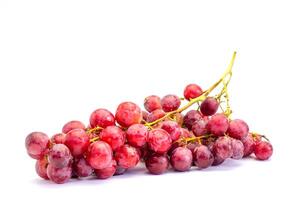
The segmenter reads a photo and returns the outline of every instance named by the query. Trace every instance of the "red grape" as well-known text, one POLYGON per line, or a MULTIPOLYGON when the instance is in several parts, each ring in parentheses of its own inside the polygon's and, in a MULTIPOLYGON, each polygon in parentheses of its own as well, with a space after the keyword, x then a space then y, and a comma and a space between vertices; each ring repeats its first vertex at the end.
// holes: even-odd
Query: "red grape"
POLYGON ((241 159, 244 155, 244 147, 243 143, 240 140, 234 139, 231 140, 232 152, 233 150, 232 157, 230 158, 237 159, 241 159))
POLYGON ((126 132, 127 140, 129 144, 135 147, 141 147, 145 145, 146 143, 148 132, 148 128, 141 124, 133 124, 128 128, 126 132))
POLYGON ((142 118, 142 112, 138 105, 134 104, 136 103, 128 102, 124 102, 120 104, 119 105, 116 111, 115 117, 118 123, 123 127, 128 127, 134 124, 140 123, 142 118))
POLYGON ((216 114, 211 117, 211 118, 208 122, 206 128, 207 126, 208 131, 212 134, 216 136, 223 136, 227 130, 229 125, 228 118, 223 114, 216 114))
POLYGON ((111 112, 106 109, 103 109, 102 108, 95 110, 90 116, 90 124, 91 128, 98 127, 106 128, 107 126, 111 126, 115 125, 115 120, 114 116, 111 112))
POLYGON ((76 160, 73 164, 73 169, 75 173, 78 177, 86 177, 90 176, 93 172, 93 169, 85 159, 86 158, 78 158, 80 159, 76 159, 76 160))
POLYGON ((28 155, 33 158, 38 160, 43 158, 43 156, 47 153, 49 145, 49 138, 45 133, 39 132, 32 132, 26 137, 25 144, 28 155))
POLYGON ((107 142, 111 147, 113 151, 122 146, 123 145, 124 145, 126 137, 125 139, 125 133, 122 129, 116 126, 109 126, 102 130, 102 131, 100 134, 100 136, 101 140, 107 142))
POLYGON ((48 158, 49 162, 53 167, 58 168, 62 168, 67 166, 70 165, 71 161, 72 158, 71 153, 67 146, 63 144, 56 144, 52 146, 48 154, 48 158))
POLYGON ((254 147, 254 153, 257 159, 262 160, 266 160, 270 158, 273 152, 273 148, 271 144, 269 142, 263 141, 259 141, 261 142, 257 142, 254 147))
POLYGON ((126 144, 127 145, 124 145, 118 149, 116 150, 115 155, 115 160, 116 160, 118 165, 121 167, 126 169, 135 167, 138 163, 140 159, 138 150, 136 148, 126 144))
POLYGON ((160 97, 159 97, 155 95, 151 95, 151 96, 146 97, 144 101, 144 105, 145 109, 149 112, 151 112, 157 109, 161 109, 161 102, 160 97))
POLYGON ((191 129, 194 122, 203 118, 200 112, 195 110, 191 110, 189 111, 188 111, 184 117, 183 122, 185 126, 189 129, 191 129))
POLYGON ((219 102, 214 98, 212 97, 208 97, 201 103, 200 108, 201 113, 205 116, 210 116, 216 113, 218 109, 219 105, 219 102))
POLYGON ((249 133, 246 138, 244 138, 243 142, 242 140, 244 147, 244 157, 251 155, 254 151, 254 140, 252 134, 249 133))
POLYGON ((188 171, 190 168, 191 167, 193 158, 191 150, 185 147, 177 147, 177 148, 173 150, 172 154, 170 160, 171 158, 171 164, 173 168, 177 171, 188 171))
POLYGON ((212 164, 212 166, 217 166, 221 164, 226 160, 224 159, 219 157, 215 155, 214 156, 214 160, 212 164))
POLYGON ((167 156, 166 155, 162 155, 155 154, 148 156, 145 162, 146 167, 151 174, 156 174, 156 175, 164 173, 168 169, 169 165, 169 161, 167 156))
POLYGON ((234 119, 236 120, 232 120, 229 122, 229 126, 227 131, 228 135, 236 139, 242 140, 248 135, 249 129, 248 125, 242 120, 238 119, 234 119))
POLYGON ((188 100, 193 99, 200 96, 203 92, 201 88, 201 87, 196 84, 189 84, 189 86, 188 84, 184 90, 184 97, 188 100))
POLYGON ((36 161, 35 170, 36 168, 36 173, 42 178, 47 180, 49 179, 47 175, 47 170, 48 162, 46 158, 47 157, 45 157, 41 159, 36 161))
POLYGON ((162 108, 165 112, 168 112, 176 110, 180 107, 181 103, 181 102, 178 96, 174 95, 168 95, 164 96, 161 100, 161 104, 162 108))
POLYGON ((207 122, 203 119, 202 119, 195 121, 192 126, 192 131, 194 134, 194 135, 198 137, 199 136, 205 135, 207 133, 207 129, 206 126, 207 122))
POLYGON ((105 168, 110 165, 113 155, 112 149, 111 149, 110 145, 105 142, 101 141, 98 141, 91 144, 90 145, 87 154, 87 160, 90 166, 95 169, 101 169, 105 168))
POLYGON ((65 134, 74 129, 81 129, 85 130, 85 126, 82 122, 74 120, 72 121, 70 121, 65 124, 62 129, 62 132, 65 133, 65 134))
POLYGON ((222 137, 219 137, 215 142, 213 148, 214 154, 215 152, 215 156, 217 156, 223 159, 224 160, 231 157, 233 153, 232 148, 232 143, 230 138, 226 136, 222 137))
POLYGON ((69 166, 68 166, 61 168, 57 168, 53 166, 50 164, 48 164, 47 169, 47 175, 51 181, 55 182, 56 183, 61 184, 66 182, 71 178, 72 172, 72 168, 69 166))
POLYGON ((107 168, 99 169, 95 170, 95 175, 96 173, 97 178, 102 179, 106 179, 111 177, 115 174, 117 166, 117 162, 114 160, 112 160, 109 166, 105 167, 107 168))
POLYGON ((147 122, 152 122, 157 120, 158 119, 163 118, 161 117, 165 116, 165 112, 163 110, 159 109, 158 109, 156 110, 155 110, 150 113, 149 114, 147 117, 147 122))
POLYGON ((201 146, 196 147, 194 151, 194 162, 196 166, 200 169, 203 169, 208 167, 211 166, 214 161, 214 157, 210 150, 209 150, 207 146, 203 145, 199 145, 201 146))
POLYGON ((71 153, 74 157, 81 157, 88 148, 89 146, 89 137, 83 129, 73 129, 67 133, 66 138, 65 145, 70 149, 71 153))
POLYGON ((149 148, 157 153, 164 153, 168 151, 171 146, 172 142, 172 140, 169 134, 169 133, 162 129, 154 129, 149 132, 147 141, 149 148))
POLYGON ((146 123, 147 122, 147 118, 149 114, 149 113, 143 110, 142 113, 142 119, 143 117, 142 121, 143 119, 146 123))
POLYGON ((175 141, 179 139, 181 135, 181 131, 179 129, 180 127, 177 122, 171 121, 164 121, 161 123, 160 124, 158 128, 160 128, 166 131, 170 134, 172 141, 175 141))
POLYGON ((64 144, 66 140, 66 134, 64 133, 58 133, 54 135, 51 137, 51 142, 57 144, 64 144))

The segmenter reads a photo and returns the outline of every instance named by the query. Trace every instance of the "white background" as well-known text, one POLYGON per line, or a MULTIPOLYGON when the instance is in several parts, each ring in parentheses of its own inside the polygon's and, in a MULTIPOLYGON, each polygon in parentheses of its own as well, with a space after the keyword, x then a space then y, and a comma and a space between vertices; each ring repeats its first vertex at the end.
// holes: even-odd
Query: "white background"
POLYGON ((266 199, 301 199, 301 194, 298 190, 301 178, 301 81, 302 53, 301 6, 298 1, 269 1, 259 0, 248 1, 156 1, 113 1, 19 0, 0 0, 0 110, 1 186, 0 199, 10 199, 14 197, 26 199, 113 199, 117 198, 136 199, 266 199), (112 178, 108 180, 91 180, 73 181, 63 185, 58 185, 42 180, 35 174, 34 161, 27 156, 24 146, 24 140, 27 134, 36 130, 43 131, 51 135, 59 131, 66 121, 77 119, 87 123, 90 114, 95 108, 105 107, 114 112, 119 102, 130 100, 142 105, 144 97, 150 94, 164 95, 170 93, 181 94, 185 85, 192 82, 198 83, 205 89, 217 80, 227 66, 234 50, 238 52, 230 88, 231 102, 235 118, 239 117, 247 121, 251 129, 267 135, 271 140, 274 147, 274 155, 269 161, 261 162, 250 159, 239 161, 228 160, 224 165, 206 170, 183 173, 170 172, 160 176, 148 175, 142 167, 132 171, 127 175, 112 178))

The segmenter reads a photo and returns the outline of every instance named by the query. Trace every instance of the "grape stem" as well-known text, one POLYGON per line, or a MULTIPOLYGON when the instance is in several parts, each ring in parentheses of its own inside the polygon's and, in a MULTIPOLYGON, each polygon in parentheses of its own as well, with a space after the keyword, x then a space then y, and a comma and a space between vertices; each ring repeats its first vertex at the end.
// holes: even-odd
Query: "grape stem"
MULTIPOLYGON (((236 56, 236 52, 234 52, 232 57, 231 61, 226 70, 218 81, 216 82, 200 96, 190 100, 186 105, 174 111, 169 112, 164 116, 152 122, 146 123, 145 122, 145 126, 149 127, 154 125, 173 115, 177 113, 180 113, 192 106, 194 104, 198 102, 204 101, 209 94, 220 84, 222 83, 224 84, 224 88, 226 88, 231 78, 232 74, 232 70, 236 56)), ((225 89, 223 89, 221 93, 221 96, 224 92, 225 94, 225 89)))

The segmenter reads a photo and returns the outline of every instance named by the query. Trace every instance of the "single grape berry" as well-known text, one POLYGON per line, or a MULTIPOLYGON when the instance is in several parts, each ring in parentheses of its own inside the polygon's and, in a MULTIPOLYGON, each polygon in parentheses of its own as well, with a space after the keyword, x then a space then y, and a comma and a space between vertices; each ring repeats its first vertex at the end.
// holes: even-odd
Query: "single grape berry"
POLYGON ((72 172, 72 168, 69 166, 68 166, 61 168, 57 168, 53 166, 50 164, 48 164, 47 169, 47 175, 51 181, 55 182, 56 183, 61 184, 66 182, 71 178, 72 172))
POLYGON ((157 109, 161 109, 161 102, 160 97, 159 97, 155 95, 151 95, 151 96, 146 97, 144 101, 144 105, 145 109, 149 112, 151 112, 157 109))
POLYGON ((189 111, 188 111, 184 117, 183 122, 186 127, 191 130, 192 127, 194 122, 203 118, 200 112, 195 110, 191 110, 189 111))
POLYGON ((62 129, 62 133, 66 133, 65 134, 74 129, 81 129, 85 130, 85 126, 82 122, 75 120, 71 121, 70 121, 65 124, 62 129))
POLYGON ((257 159, 260 160, 268 160, 271 156, 273 152, 273 148, 271 144, 269 142, 263 141, 259 141, 261 142, 257 142, 254 147, 254 153, 257 159))
POLYGON ((93 169, 86 160, 85 158, 79 158, 78 160, 77 158, 73 164, 73 170, 78 177, 86 177, 90 176, 93 172, 93 169))
POLYGON ((90 124, 91 128, 98 127, 106 128, 107 126, 111 126, 115 125, 115 120, 114 116, 111 112, 106 109, 101 108, 96 110, 90 115, 90 124))
POLYGON ((210 116, 216 113, 218 109, 219 105, 219 102, 214 98, 212 97, 208 97, 201 103, 200 108, 201 113, 205 116, 210 116))
POLYGON ((110 164, 106 168, 100 169, 95 170, 95 175, 96 173, 97 178, 102 179, 107 179, 111 177, 115 174, 117 166, 117 162, 114 160, 112 160, 110 164))
POLYGON ((39 132, 32 132, 26 137, 25 142, 26 149, 29 156, 33 158, 38 160, 43 158, 46 153, 48 152, 49 142, 49 138, 45 133, 39 132))
POLYGON ((172 141, 175 141, 179 139, 181 135, 181 131, 179 129, 180 127, 178 123, 174 121, 163 121, 163 122, 159 124, 158 128, 160 128, 166 131, 170 134, 172 141))
POLYGON ((161 100, 161 104, 162 108, 165 112, 170 112, 176 110, 180 107, 181 103, 180 98, 178 96, 174 95, 168 95, 164 96, 161 100))
POLYGON ((214 114, 209 120, 206 127, 207 127, 208 131, 212 134, 216 136, 223 136, 226 132, 228 128, 229 124, 228 119, 224 114, 214 114))
POLYGON ((249 133, 247 136, 247 137, 242 140, 244 147, 244 157, 246 157, 250 155, 254 152, 254 144, 255 144, 252 134, 249 133))
POLYGON ((145 145, 146 143, 148 132, 148 131, 147 127, 141 124, 133 124, 127 129, 126 134, 127 140, 129 144, 135 147, 141 147, 145 145))
POLYGON ((51 137, 51 142, 57 144, 64 144, 66 140, 66 134, 64 133, 58 133, 54 135, 51 137))
POLYGON ((122 127, 126 127, 126 128, 134 124, 140 123, 142 119, 142 112, 138 105, 134 104, 136 103, 128 102, 124 102, 120 104, 119 105, 116 111, 115 117, 117 121, 122 127))
POLYGON ((216 140, 214 144, 213 149, 215 156, 219 157, 224 160, 231 157, 233 155, 232 144, 231 139, 229 137, 225 136, 224 137, 220 137, 216 140))
POLYGON ((244 147, 243 143, 239 140, 235 139, 232 139, 231 142, 232 150, 233 152, 231 158, 236 159, 241 159, 244 155, 244 147))
POLYGON ((148 122, 152 122, 157 120, 158 119, 163 118, 161 117, 165 116, 165 112, 161 109, 157 109, 148 114, 147 119, 146 121, 148 122))
POLYGON ((196 84, 190 84, 186 86, 184 90, 184 95, 185 99, 189 100, 192 99, 199 97, 203 92, 201 88, 201 87, 196 84))
POLYGON ((115 150, 123 145, 124 145, 126 139, 125 132, 120 128, 116 126, 109 126, 102 130, 102 131, 100 134, 100 139, 103 141, 107 142, 111 147, 114 152, 115 150))
POLYGON ((74 157, 81 157, 88 148, 90 143, 89 142, 89 137, 83 129, 74 129, 70 131, 66 134, 66 136, 65 145, 70 149, 71 153, 74 157))
POLYGON ((90 166, 95 169, 101 169, 105 168, 110 165, 113 155, 112 149, 111 149, 110 145, 105 142, 101 141, 97 141, 97 142, 92 143, 89 147, 87 154, 87 160, 90 166))
POLYGON ((201 119, 196 121, 195 121, 192 126, 192 131, 194 134, 194 135, 198 137, 199 136, 205 135, 208 132, 206 126, 207 122, 203 119, 201 119))
POLYGON ((168 151, 171 146, 172 142, 172 140, 168 132, 162 129, 153 129, 148 133, 147 142, 150 149, 157 153, 164 153, 168 151))
POLYGON ((236 139, 242 140, 248 135, 249 129, 248 125, 244 121, 239 119, 234 119, 236 120, 232 120, 229 122, 229 126, 227 131, 228 135, 236 139))
POLYGON ((196 166, 200 169, 203 169, 208 167, 212 165, 214 161, 214 157, 213 155, 207 146, 203 145, 200 145, 194 149, 194 154, 193 152, 194 158, 194 162, 196 166))
POLYGON ((125 145, 116 150, 115 155, 115 160, 116 160, 118 165, 123 168, 126 169, 135 167, 138 163, 140 159, 138 150, 134 147, 131 146, 127 144, 125 145))
POLYGON ((156 175, 164 173, 168 169, 169 165, 169 161, 167 156, 165 155, 153 154, 149 156, 146 159, 145 163, 146 167, 151 174, 156 174, 156 175))
POLYGON ((62 168, 67 166, 70 165, 72 158, 71 152, 70 151, 66 145, 62 144, 56 144, 52 146, 48 154, 48 160, 51 165, 56 168, 62 168))
POLYGON ((191 167, 193 158, 191 150, 185 147, 177 147, 177 148, 173 150, 172 154, 170 159, 172 167, 177 171, 188 171, 191 167))
POLYGON ((48 161, 46 158, 47 157, 43 157, 42 159, 36 161, 35 170, 36 168, 36 173, 42 178, 47 180, 49 179, 47 175, 47 171, 48 161))

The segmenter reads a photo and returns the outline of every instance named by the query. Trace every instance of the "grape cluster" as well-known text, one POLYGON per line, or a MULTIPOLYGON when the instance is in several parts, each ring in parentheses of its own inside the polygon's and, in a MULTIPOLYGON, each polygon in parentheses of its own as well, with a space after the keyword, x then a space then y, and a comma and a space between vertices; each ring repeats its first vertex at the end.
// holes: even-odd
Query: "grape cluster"
POLYGON ((226 88, 227 84, 223 81, 227 74, 217 83, 223 83, 224 86, 220 95, 212 96, 208 95, 214 88, 204 91, 196 84, 190 84, 184 88, 184 99, 172 93, 161 98, 155 95, 147 96, 144 101, 144 107, 146 111, 142 111, 138 105, 132 102, 124 102, 118 105, 115 115, 106 109, 102 108, 95 110, 90 116, 88 127, 80 121, 70 121, 64 125, 61 132, 54 135, 50 138, 43 132, 32 132, 26 138, 25 144, 28 155, 36 160, 36 171, 39 176, 57 183, 65 183, 71 178, 79 178, 91 176, 101 179, 105 179, 125 173, 128 169, 133 168, 140 162, 144 162, 147 170, 152 174, 161 174, 167 171, 170 166, 176 171, 187 171, 194 167, 198 169, 202 169, 212 166, 216 166, 222 163, 227 159, 241 159, 252 154, 259 160, 268 160, 272 154, 273 147, 265 136, 251 132, 246 122, 240 119, 231 119, 229 107, 222 109, 222 97, 228 96, 226 88), (183 114, 193 103, 198 107, 183 114), (185 106, 180 106, 187 102, 185 106))

